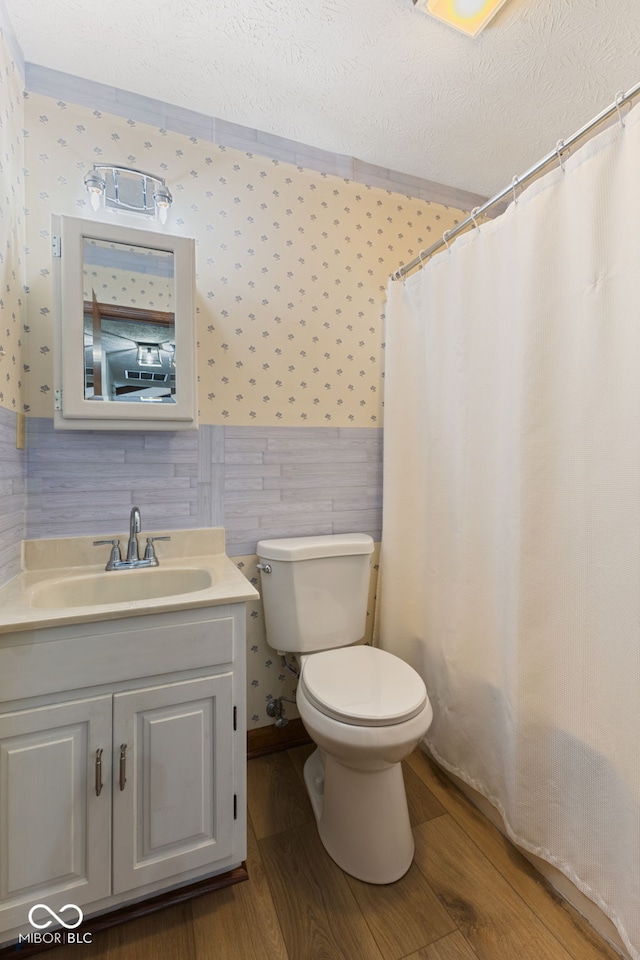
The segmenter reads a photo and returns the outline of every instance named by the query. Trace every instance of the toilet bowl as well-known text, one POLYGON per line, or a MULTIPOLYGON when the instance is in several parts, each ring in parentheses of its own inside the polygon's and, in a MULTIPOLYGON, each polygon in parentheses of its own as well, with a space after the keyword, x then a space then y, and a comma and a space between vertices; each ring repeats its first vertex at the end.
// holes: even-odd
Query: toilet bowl
POLYGON ((257 545, 268 643, 281 653, 296 653, 301 668, 296 700, 301 719, 317 748, 305 763, 304 776, 322 842, 329 855, 345 872, 367 883, 384 884, 398 880, 410 868, 414 851, 401 763, 426 734, 433 716, 423 680, 411 666, 389 652, 360 643, 365 629, 372 538, 361 534, 263 540, 257 545))
MULTIPOLYGON (((366 646, 359 646, 310 655, 304 662, 296 697, 299 712, 306 729, 317 748, 305 763, 304 776, 324 848, 346 873, 369 883, 384 884, 396 881, 406 873, 413 859, 414 843, 410 825, 401 762, 416 747, 427 731, 432 719, 432 710, 421 679, 407 664, 383 650, 366 646), (328 660, 327 675, 333 670, 346 671, 362 669, 364 676, 356 672, 350 675, 358 692, 346 710, 343 695, 345 683, 340 681, 336 692, 328 684, 323 688, 324 704, 319 704, 313 693, 319 686, 308 684, 305 674, 317 672, 311 668, 324 667, 322 660, 328 660), (404 703, 398 681, 401 676, 408 681, 404 703)), ((340 672, 339 680, 344 681, 345 673, 340 672)))

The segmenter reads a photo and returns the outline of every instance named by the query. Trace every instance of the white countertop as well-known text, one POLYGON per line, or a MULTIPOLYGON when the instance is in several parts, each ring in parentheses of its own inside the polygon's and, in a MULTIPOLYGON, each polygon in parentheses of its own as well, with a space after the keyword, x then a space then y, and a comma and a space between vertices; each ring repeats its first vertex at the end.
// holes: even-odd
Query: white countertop
POLYGON ((169 536, 172 540, 155 545, 160 567, 148 569, 145 574, 151 578, 155 569, 170 570, 198 569, 207 571, 211 579, 211 586, 194 592, 124 602, 73 606, 48 607, 36 606, 28 601, 33 587, 46 581, 100 575, 107 577, 126 577, 138 571, 123 570, 106 572, 104 568, 109 557, 110 546, 93 547, 93 540, 119 537, 124 554, 128 533, 118 533, 108 536, 23 541, 23 572, 0 589, 0 634, 79 623, 114 619, 247 601, 259 597, 257 591, 224 552, 224 531, 221 527, 194 530, 145 531, 138 536, 143 549, 146 536, 169 536))

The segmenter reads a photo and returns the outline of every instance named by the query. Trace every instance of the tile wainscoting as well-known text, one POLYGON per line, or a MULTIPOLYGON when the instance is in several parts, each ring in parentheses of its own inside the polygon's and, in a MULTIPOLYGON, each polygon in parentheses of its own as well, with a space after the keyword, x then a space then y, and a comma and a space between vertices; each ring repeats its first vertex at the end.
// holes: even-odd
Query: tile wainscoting
POLYGON ((26 462, 25 451, 16 449, 16 413, 0 406, 0 585, 11 579, 19 573, 21 568, 21 543, 25 535, 25 484, 26 462))
MULTIPOLYGON (((381 535, 382 479, 382 432, 381 428, 210 426, 178 433, 54 431, 51 419, 33 417, 28 420, 27 447, 27 539, 80 535, 108 536, 126 531, 131 505, 140 506, 144 531, 224 525, 227 551, 250 581, 260 588, 255 550, 258 539, 358 531, 371 534, 377 543, 381 535)), ((266 641, 261 601, 247 604, 247 722, 250 729, 274 723, 265 712, 269 697, 292 697, 296 682, 266 641)), ((369 602, 367 637, 372 633, 377 568, 376 553, 369 602)), ((294 704, 284 705, 289 719, 298 716, 294 704)))
POLYGON ((382 489, 382 430, 378 428, 218 426, 202 425, 198 430, 173 433, 54 431, 51 419, 29 417, 27 451, 27 538, 104 535, 126 530, 132 504, 141 508, 144 530, 216 526, 225 526, 228 556, 253 555, 258 539, 356 531, 370 533, 376 541, 380 540, 382 489))

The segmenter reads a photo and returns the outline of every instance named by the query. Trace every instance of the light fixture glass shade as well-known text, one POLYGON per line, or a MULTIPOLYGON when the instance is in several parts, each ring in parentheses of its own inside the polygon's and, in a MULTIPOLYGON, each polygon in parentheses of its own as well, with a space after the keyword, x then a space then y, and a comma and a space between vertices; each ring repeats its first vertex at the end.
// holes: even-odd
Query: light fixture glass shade
POLYGON ((90 202, 93 210, 97 211, 101 205, 106 187, 106 182, 104 178, 101 174, 94 169, 85 174, 84 181, 87 190, 90 196, 90 202))
POLYGON ((470 36, 476 36, 504 4, 507 0, 414 0, 417 8, 431 15, 470 36))
POLYGON ((156 188, 154 195, 154 199, 156 210, 162 224, 166 223, 168 211, 172 201, 172 195, 166 186, 161 185, 156 188))

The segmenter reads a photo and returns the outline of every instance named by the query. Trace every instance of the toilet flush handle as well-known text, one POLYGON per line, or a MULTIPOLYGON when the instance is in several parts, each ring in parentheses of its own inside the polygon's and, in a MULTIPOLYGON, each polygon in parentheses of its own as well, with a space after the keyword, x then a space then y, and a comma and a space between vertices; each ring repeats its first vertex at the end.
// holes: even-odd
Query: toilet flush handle
POLYGON ((266 574, 272 574, 272 566, 268 563, 258 563, 256 568, 266 574))

